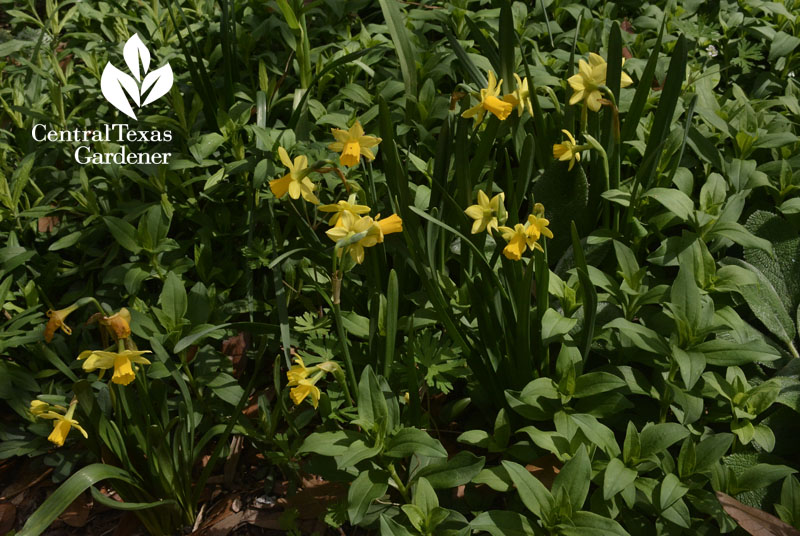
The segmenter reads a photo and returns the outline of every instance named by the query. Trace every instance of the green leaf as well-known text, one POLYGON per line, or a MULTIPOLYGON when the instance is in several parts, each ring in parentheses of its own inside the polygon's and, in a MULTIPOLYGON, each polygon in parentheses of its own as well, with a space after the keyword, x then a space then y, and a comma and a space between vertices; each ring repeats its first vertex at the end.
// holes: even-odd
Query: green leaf
POLYGON ((575 413, 567 416, 578 426, 589 441, 598 446, 607 454, 612 457, 620 454, 620 450, 615 438, 612 430, 604 424, 600 423, 598 419, 592 415, 575 413))
POLYGON ((378 0, 397 54, 404 83, 405 84, 406 94, 413 97, 417 97, 417 83, 416 60, 415 50, 409 39, 409 33, 404 23, 402 15, 395 0, 378 0))
POLYGON ((671 506, 688 492, 688 487, 682 484, 679 478, 674 473, 669 473, 660 483, 657 489, 659 499, 659 506, 662 511, 665 510, 671 506))
POLYGON ((593 512, 583 511, 573 512, 571 520, 571 525, 562 524, 558 526, 559 534, 565 536, 631 536, 620 524, 614 520, 600 515, 593 512))
POLYGON ((661 423, 645 427, 640 433, 640 439, 641 449, 640 458, 644 459, 653 454, 659 453, 678 441, 682 440, 689 434, 689 430, 685 427, 677 423, 661 423))
POLYGON ((386 515, 380 515, 380 536, 414 536, 409 530, 392 519, 385 516, 386 515))
POLYGON ((187 294, 182 280, 173 272, 169 272, 164 283, 163 289, 159 298, 159 302, 165 314, 177 325, 184 316, 188 308, 187 294))
POLYGON ((615 328, 619 330, 621 336, 629 338, 637 348, 654 353, 662 355, 667 355, 670 350, 664 338, 653 330, 640 324, 634 323, 620 317, 615 319, 604 326, 604 329, 615 328))
POLYGON ((83 492, 98 481, 109 479, 117 479, 139 488, 137 484, 128 472, 122 469, 104 464, 96 463, 82 468, 72 475, 55 490, 28 519, 17 536, 37 536, 46 530, 57 517, 83 492))
POLYGON ((714 465, 727 453, 731 446, 733 441, 733 434, 727 433, 717 433, 707 437, 698 443, 696 447, 696 457, 695 472, 702 472, 710 469, 714 465))
POLYGON ((581 510, 588 494, 592 472, 591 463, 587 453, 585 447, 581 445, 574 456, 568 461, 564 465, 553 481, 552 492, 555 496, 558 496, 559 491, 563 489, 569 499, 573 512, 581 510))
POLYGON ((553 497, 546 487, 524 467, 514 462, 503 460, 502 465, 507 471, 517 490, 523 503, 529 511, 539 518, 548 517, 554 506, 554 501, 553 497))
POLYGON ((415 488, 414 486, 413 504, 421 510, 426 518, 430 515, 433 510, 439 506, 439 501, 435 491, 428 481, 423 477, 418 479, 415 488))
POLYGON ((470 522, 470 529, 477 532, 487 532, 492 536, 536 536, 546 534, 538 525, 532 524, 527 517, 515 512, 495 510, 489 510, 481 513, 470 522))
POLYGON ((568 333, 577 323, 576 319, 565 317, 553 309, 548 308, 545 312, 542 318, 542 339, 546 344, 562 337, 568 333))
POLYGON ((479 457, 469 451, 461 450, 447 462, 439 463, 435 462, 422 468, 413 478, 425 477, 431 485, 436 489, 443 489, 454 488, 458 486, 463 485, 471 481, 480 473, 484 466, 485 460, 483 456, 479 457))
POLYGON ((780 58, 789 56, 793 52, 797 51, 800 46, 800 38, 793 36, 782 31, 778 31, 773 38, 770 47, 768 59, 770 63, 774 62, 780 58))
POLYGON ((771 256, 775 256, 772 245, 769 241, 758 237, 749 232, 745 227, 735 222, 730 222, 718 221, 709 232, 710 236, 726 238, 744 247, 758 249, 767 253, 771 256))
POLYGON ((759 463, 746 469, 736 477, 736 486, 739 491, 754 490, 760 489, 766 487, 775 482, 797 472, 797 470, 784 465, 774 465, 763 463, 759 463))
POLYGON ((319 432, 313 433, 306 437, 299 449, 295 452, 298 454, 310 452, 326 456, 338 456, 347 452, 353 442, 358 436, 354 432, 341 431, 323 432, 319 432))
POLYGON ((114 217, 104 215, 103 220, 114 238, 121 246, 135 254, 140 252, 141 248, 136 241, 136 229, 127 221, 114 217))
POLYGON ((657 201, 683 221, 687 221, 692 213, 694 207, 694 203, 692 199, 681 191, 676 189, 662 188, 652 188, 643 194, 648 197, 651 197, 657 201))
POLYGON ((607 466, 605 470, 603 484, 603 497, 606 502, 634 482, 638 473, 634 470, 625 466, 623 462, 618 458, 612 458, 607 466))
POLYGON ((358 411, 359 420, 363 426, 381 430, 381 434, 385 433, 386 429, 388 414, 388 407, 377 378, 371 367, 368 364, 363 371, 359 382, 358 411))
POLYGON ((592 372, 581 375, 576 380, 575 389, 573 396, 577 398, 587 397, 625 387, 627 382, 617 376, 606 372, 592 372))
POLYGON ((781 357, 780 353, 773 347, 759 340, 754 340, 743 343, 721 339, 716 339, 695 345, 692 349, 705 355, 706 360, 709 365, 724 366, 737 366, 749 363, 777 360, 781 357))
POLYGON ((388 487, 388 474, 382 471, 373 470, 362 471, 349 487, 348 494, 348 516, 351 523, 355 525, 361 522, 369 507, 373 501, 385 495, 388 487))
MULTIPOLYGON (((400 458, 408 457, 415 454, 422 456, 435 457, 447 457, 447 452, 438 440, 430 436, 427 432, 414 428, 402 428, 393 436, 388 441, 383 455, 400 458)), ((360 398, 359 405, 362 403, 360 398)))
POLYGON ((92 485, 90 489, 94 501, 108 508, 126 511, 139 511, 166 505, 178 507, 178 503, 174 500, 169 499, 145 503, 141 502, 123 502, 112 499, 99 491, 92 485))
POLYGON ((233 376, 222 372, 216 372, 212 380, 208 382, 207 386, 211 388, 215 395, 229 404, 236 406, 241 398, 244 394, 244 390, 233 376))

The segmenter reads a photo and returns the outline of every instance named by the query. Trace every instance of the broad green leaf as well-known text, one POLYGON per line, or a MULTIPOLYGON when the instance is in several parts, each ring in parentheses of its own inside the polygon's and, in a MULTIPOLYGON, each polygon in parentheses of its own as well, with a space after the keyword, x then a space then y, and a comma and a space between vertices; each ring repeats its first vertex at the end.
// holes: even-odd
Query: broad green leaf
POLYGON ((630 536, 628 532, 616 521, 593 512, 585 511, 573 512, 570 525, 562 524, 558 526, 559 534, 566 536, 630 536))
POLYGON ((360 523, 372 502, 386 494, 388 486, 388 475, 382 471, 374 470, 368 470, 360 473, 350 486, 348 492, 348 518, 353 525, 360 523))
POLYGON ((136 241, 136 229, 127 221, 111 216, 104 216, 103 220, 114 238, 121 246, 135 254, 140 252, 141 248, 136 241))
POLYGON ((623 462, 618 458, 612 458, 607 466, 605 470, 603 484, 603 498, 607 501, 634 482, 638 473, 634 470, 625 466, 623 462))
POLYGON ((163 289, 159 298, 159 302, 165 314, 177 325, 184 316, 188 308, 187 294, 182 280, 173 272, 169 272, 164 283, 163 289))
POLYGON ((645 196, 651 197, 657 201, 683 221, 687 221, 693 210, 694 204, 693 200, 681 191, 676 189, 662 188, 653 188, 644 193, 645 196))
POLYGON ((765 361, 774 361, 781 357, 780 353, 773 347, 761 341, 755 340, 744 343, 722 339, 714 339, 694 346, 692 350, 704 353, 708 365, 725 366, 737 366, 749 363, 765 361))
POLYGON ((545 534, 544 530, 539 527, 535 522, 532 523, 527 517, 515 512, 495 510, 489 510, 481 513, 470 522, 470 527, 473 531, 480 532, 487 532, 493 536, 536 536, 545 534))
POLYGON ((514 462, 503 460, 502 464, 508 473, 516 488, 523 503, 529 511, 539 518, 548 517, 554 506, 554 501, 553 497, 546 487, 524 467, 514 462))
POLYGON ((425 477, 431 485, 436 489, 443 489, 454 488, 472 481, 482 470, 486 459, 483 456, 479 457, 468 451, 462 450, 446 462, 441 463, 435 462, 422 468, 413 478, 425 477))
POLYGON ((613 374, 605 372, 592 372, 581 375, 576 379, 575 388, 573 395, 576 398, 582 398, 622 388, 626 386, 626 382, 621 378, 613 374))
POLYGON ((553 481, 552 492, 556 497, 560 490, 564 491, 569 499, 573 511, 581 510, 588 494, 592 472, 591 463, 587 454, 586 450, 583 446, 579 446, 575 455, 568 461, 564 465, 553 481))
POLYGON ((678 441, 682 440, 689 434, 689 430, 685 427, 676 423, 661 423, 645 427, 640 433, 641 451, 640 457, 644 459, 653 454, 659 453, 678 441))
POLYGON ((439 441, 431 436, 426 432, 415 428, 402 428, 393 436, 388 441, 383 454, 387 456, 400 458, 407 457, 415 454, 423 456, 434 457, 446 457, 447 453, 439 441))

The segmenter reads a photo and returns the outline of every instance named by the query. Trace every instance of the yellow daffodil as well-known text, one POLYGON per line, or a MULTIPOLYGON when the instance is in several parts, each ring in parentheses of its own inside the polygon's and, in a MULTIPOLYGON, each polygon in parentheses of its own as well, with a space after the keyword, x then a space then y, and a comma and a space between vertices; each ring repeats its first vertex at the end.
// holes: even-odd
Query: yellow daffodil
POLYGON ((80 431, 85 438, 88 438, 88 434, 73 417, 76 403, 72 403, 67 411, 66 415, 62 415, 53 411, 46 411, 37 417, 54 420, 54 427, 47 439, 59 447, 64 445, 67 436, 69 432, 73 427, 80 431))
POLYGON ((277 198, 282 198, 287 192, 292 199, 298 199, 302 196, 305 201, 315 204, 319 204, 319 200, 314 193, 316 186, 308 177, 308 161, 306 156, 302 155, 296 157, 293 163, 284 147, 279 147, 278 151, 281 162, 288 168, 289 172, 280 179, 271 180, 269 184, 272 192, 277 198))
MULTIPOLYGON (((596 112, 600 110, 601 104, 602 94, 599 88, 606 84, 607 63, 602 57, 594 53, 590 53, 588 64, 584 59, 579 60, 579 72, 568 79, 568 82, 574 91, 570 99, 570 104, 575 104, 581 101, 585 102, 589 109, 596 112)), ((627 87, 633 83, 631 78, 625 73, 621 73, 620 87, 627 87)))
POLYGON ((536 242, 534 238, 529 235, 524 225, 517 223, 513 229, 505 226, 497 227, 505 241, 509 242, 503 250, 503 254, 509 259, 514 260, 520 260, 527 248, 533 248, 536 242))
POLYGON ((569 161, 568 171, 572 169, 576 161, 580 161, 581 146, 578 146, 575 139, 568 130, 563 129, 562 132, 566 135, 568 139, 559 144, 553 144, 553 157, 561 161, 569 161))
POLYGON ((487 110, 501 120, 505 120, 510 114, 513 108, 511 103, 500 99, 499 96, 501 90, 502 80, 497 81, 494 73, 489 71, 487 88, 481 89, 478 97, 480 101, 477 105, 465 111, 461 116, 467 118, 474 117, 476 125, 482 121, 487 110))
POLYGON ((504 207, 504 193, 500 193, 489 199, 488 195, 482 190, 478 190, 478 195, 477 204, 469 206, 465 211, 466 215, 474 220, 471 233, 476 234, 485 230, 492 231, 505 222, 507 216, 504 207))
POLYGON ((325 361, 310 367, 306 367, 302 359, 298 355, 295 359, 296 364, 287 371, 288 387, 293 387, 290 391, 290 397, 296 406, 301 404, 304 399, 310 396, 312 405, 317 409, 321 394, 320 388, 316 387, 316 383, 327 373, 333 373, 338 382, 343 386, 346 395, 349 400, 349 393, 347 389, 345 377, 341 367, 335 361, 325 361))
POLYGON ((40 416, 45 413, 54 409, 60 411, 64 412, 67 410, 63 406, 55 405, 51 405, 43 401, 36 399, 31 401, 29 410, 33 416, 40 416))
POLYGON ((295 357, 295 362, 298 363, 291 367, 289 371, 287 371, 287 377, 290 386, 295 385, 301 380, 306 379, 311 372, 311 369, 307 368, 304 363, 301 357, 295 357))
POLYGON ((517 108, 518 116, 521 116, 526 106, 530 115, 533 116, 533 110, 530 93, 528 86, 528 82, 527 78, 523 79, 514 72, 514 76, 516 83, 516 88, 510 94, 504 95, 503 100, 511 104, 512 106, 517 108))
POLYGON ((297 385, 290 390, 290 396, 295 405, 299 405, 306 397, 310 396, 312 405, 316 409, 320 400, 321 392, 319 388, 315 386, 311 380, 305 379, 297 381, 297 385))
POLYGON ((116 313, 108 317, 102 317, 99 321, 99 323, 107 328, 114 338, 116 340, 128 338, 130 336, 131 332, 130 326, 131 318, 130 312, 126 308, 122 308, 116 313))
POLYGON ((377 243, 382 243, 384 240, 384 235, 403 231, 402 223, 402 219, 397 214, 393 214, 387 218, 383 219, 380 219, 380 213, 374 218, 374 224, 376 224, 380 232, 380 236, 377 243))
POLYGON ((364 248, 370 247, 383 242, 385 235, 402 231, 402 219, 395 214, 385 219, 381 220, 379 215, 374 219, 368 216, 361 217, 345 210, 340 215, 337 225, 326 231, 326 235, 335 242, 352 237, 357 234, 366 233, 358 241, 347 246, 348 251, 355 262, 359 264, 364 261, 364 248))
POLYGON ((379 137, 366 136, 360 123, 357 119, 349 130, 336 129, 332 129, 332 133, 336 141, 327 146, 330 150, 341 153, 340 158, 341 165, 351 167, 357 165, 360 161, 360 157, 363 156, 372 161, 375 157, 370 148, 377 146, 382 141, 379 137))
POLYGON ((369 206, 356 204, 356 194, 351 194, 347 201, 341 200, 334 204, 322 205, 318 207, 318 210, 325 212, 332 212, 333 214, 328 221, 329 225, 334 226, 340 221, 340 213, 347 211, 355 215, 359 215, 368 214, 371 210, 369 206))
MULTIPOLYGON (((553 239, 553 235, 551 230, 546 227, 550 224, 549 220, 536 214, 532 214, 528 216, 527 234, 536 241, 542 236, 553 239)), ((537 242, 534 247, 539 246, 539 250, 541 247, 537 242)))
POLYGON ((549 221, 542 216, 544 212, 544 207, 538 202, 534 207, 534 213, 528 216, 526 224, 516 224, 514 228, 506 227, 497 227, 503 237, 508 243, 503 252, 506 257, 512 260, 520 260, 522 256, 527 249, 538 249, 543 252, 543 247, 537 242, 542 235, 553 239, 552 231, 547 228, 549 221))
POLYGON ((69 314, 78 308, 78 304, 74 304, 66 308, 57 311, 49 310, 46 313, 48 320, 47 324, 45 328, 44 337, 46 342, 51 342, 57 329, 61 329, 65 334, 70 335, 72 332, 70 327, 64 322, 69 314))
POLYGON ((140 356, 151 351, 137 351, 125 349, 120 352, 99 351, 87 350, 81 353, 78 357, 79 360, 86 360, 82 367, 85 371, 90 372, 96 369, 100 369, 105 370, 113 368, 114 372, 112 378, 112 382, 121 385, 129 385, 135 378, 135 373, 133 367, 133 363, 142 364, 150 364, 150 361, 140 356))

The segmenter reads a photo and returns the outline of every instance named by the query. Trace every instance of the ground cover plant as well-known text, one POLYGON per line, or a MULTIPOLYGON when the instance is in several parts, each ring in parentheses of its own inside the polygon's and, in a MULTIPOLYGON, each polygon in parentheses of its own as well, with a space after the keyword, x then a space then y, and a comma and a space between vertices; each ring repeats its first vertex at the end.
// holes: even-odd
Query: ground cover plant
POLYGON ((118 524, 153 535, 245 533, 426 535, 797 534, 800 528, 798 331, 800 327, 800 162, 798 158, 800 2, 483 1, 432 2, 181 0, 160 2, 0 0, 0 398, 5 409, 0 425, 0 533, 36 535, 71 527, 80 535, 118 524))

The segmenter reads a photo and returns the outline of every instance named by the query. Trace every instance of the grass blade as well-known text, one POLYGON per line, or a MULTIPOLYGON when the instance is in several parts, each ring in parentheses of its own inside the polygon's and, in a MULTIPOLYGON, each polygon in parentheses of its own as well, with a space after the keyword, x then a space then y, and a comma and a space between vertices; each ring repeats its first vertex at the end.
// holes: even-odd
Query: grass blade
POLYGON ((380 6, 387 24, 398 57, 407 95, 417 97, 417 83, 416 60, 415 50, 409 39, 407 30, 400 11, 395 0, 379 0, 380 6))

